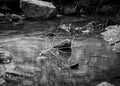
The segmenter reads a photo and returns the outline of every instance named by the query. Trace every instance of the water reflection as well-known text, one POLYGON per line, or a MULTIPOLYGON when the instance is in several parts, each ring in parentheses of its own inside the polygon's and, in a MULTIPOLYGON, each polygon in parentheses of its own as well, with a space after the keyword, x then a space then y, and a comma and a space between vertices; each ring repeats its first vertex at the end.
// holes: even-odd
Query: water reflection
POLYGON ((67 24, 66 25, 71 23, 73 25, 70 27, 74 28, 79 27, 85 25, 88 21, 84 19, 80 18, 72 17, 59 17, 61 18, 56 18, 48 20, 38 21, 23 21, 23 24, 20 24, 14 25, 14 23, 10 22, 12 23, 8 23, 0 24, 0 36, 3 37, 10 37, 19 36, 17 37, 21 36, 19 37, 24 36, 35 36, 42 35, 46 35, 50 33, 58 33, 63 34, 62 35, 66 34, 66 32, 62 30, 62 32, 60 33, 60 31, 58 31, 58 27, 63 24, 67 24))

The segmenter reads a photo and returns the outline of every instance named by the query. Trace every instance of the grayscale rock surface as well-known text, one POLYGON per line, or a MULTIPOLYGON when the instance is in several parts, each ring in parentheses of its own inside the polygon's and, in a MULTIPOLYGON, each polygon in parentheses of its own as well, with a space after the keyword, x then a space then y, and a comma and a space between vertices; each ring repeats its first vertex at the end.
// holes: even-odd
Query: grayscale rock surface
POLYGON ((24 14, 26 18, 41 19, 45 19, 56 16, 57 14, 56 7, 50 2, 43 1, 39 0, 21 0, 21 9, 22 9, 24 14))

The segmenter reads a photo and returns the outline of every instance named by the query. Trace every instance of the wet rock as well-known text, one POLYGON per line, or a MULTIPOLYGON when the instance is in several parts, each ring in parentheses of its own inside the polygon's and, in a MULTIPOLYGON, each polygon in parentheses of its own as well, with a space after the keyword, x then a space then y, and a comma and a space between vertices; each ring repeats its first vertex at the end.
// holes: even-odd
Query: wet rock
POLYGON ((111 84, 106 82, 103 82, 97 85, 95 86, 115 86, 111 84))
POLYGON ((14 20, 23 20, 25 18, 23 16, 15 14, 11 14, 11 19, 14 20))
POLYGON ((92 32, 93 34, 93 32, 95 28, 95 22, 93 21, 91 22, 90 22, 86 25, 85 26, 76 28, 76 31, 82 32, 83 35, 88 35, 89 36, 92 32))
POLYGON ((63 58, 64 56, 66 60, 67 59, 70 57, 71 53, 71 41, 68 39, 67 39, 63 41, 59 44, 53 47, 59 50, 58 52, 60 56, 61 55, 63 58))
POLYGON ((60 51, 67 52, 71 52, 70 47, 71 49, 71 41, 68 39, 67 39, 63 41, 58 45, 54 46, 54 48, 58 48, 60 51))
POLYGON ((0 64, 7 64, 11 63, 12 58, 11 54, 7 51, 0 49, 0 64))
POLYGON ((120 52, 120 28, 119 30, 120 26, 116 25, 112 25, 110 26, 109 26, 105 28, 106 30, 106 31, 101 33, 101 35, 103 35, 104 40, 106 40, 112 47, 115 52, 120 52))
POLYGON ((26 18, 41 19, 45 19, 56 16, 57 14, 56 8, 52 3, 44 1, 38 0, 21 0, 21 7, 23 11, 26 18))

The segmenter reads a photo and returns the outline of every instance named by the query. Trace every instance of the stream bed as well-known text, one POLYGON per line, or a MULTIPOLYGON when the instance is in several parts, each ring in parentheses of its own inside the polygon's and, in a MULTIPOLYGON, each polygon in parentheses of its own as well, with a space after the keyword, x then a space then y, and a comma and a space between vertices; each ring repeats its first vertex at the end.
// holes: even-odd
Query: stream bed
MULTIPOLYGON (((109 66, 110 65, 110 67, 112 63, 111 59, 117 58, 115 54, 110 52, 112 51, 107 47, 109 47, 103 39, 101 39, 100 35, 93 35, 83 34, 78 32, 77 34, 72 34, 68 31, 65 29, 61 29, 62 24, 63 25, 67 25, 64 27, 68 28, 72 28, 74 30, 75 28, 82 27, 86 25, 93 20, 88 20, 83 18, 71 17, 60 17, 56 19, 56 18, 49 20, 40 21, 40 20, 35 21, 33 20, 26 20, 19 24, 15 22, 8 23, 4 23, 0 24, 0 50, 1 52, 5 51, 9 53, 12 58, 11 62, 9 63, 4 64, 0 64, 2 70, 1 71, 1 77, 2 77, 0 81, 1 86, 14 86, 27 86, 95 86, 100 83, 105 81, 112 82, 112 84, 116 84, 116 86, 120 86, 118 85, 119 79, 119 75, 118 77, 112 72, 114 76, 106 76, 111 72, 106 72, 100 70, 104 69, 109 71, 110 71, 110 69, 108 70, 109 66), (84 64, 85 59, 88 59, 91 54, 95 56, 100 55, 101 55, 107 59, 107 55, 110 56, 110 59, 111 64, 109 64, 108 66, 108 61, 104 59, 101 60, 99 64, 97 64, 101 67, 95 70, 99 69, 100 73, 95 73, 92 71, 94 68, 89 67, 84 64), (69 61, 62 61, 62 60, 66 60, 67 57, 67 56, 71 57, 71 50, 70 52, 66 52, 66 46, 68 47, 66 44, 65 49, 59 49, 59 45, 61 46, 63 42, 63 47, 64 45, 64 40, 66 40, 69 45, 71 41, 73 45, 70 46, 72 50, 72 54, 75 59, 72 58, 72 62, 70 57, 70 59, 71 65, 78 62, 77 59, 80 55, 81 61, 80 59, 81 63, 79 63, 79 71, 76 69, 77 65, 71 67, 70 65, 69 67, 69 61), (110 81, 113 79, 117 79, 118 81, 112 81, 114 82, 110 81), (64 58, 60 59, 61 56, 66 57, 66 58, 64 58), (84 50, 84 54, 80 54, 83 52, 82 49, 84 50), (50 59, 46 61, 46 57, 50 59), (73 68, 72 73, 70 67, 73 68), (54 47, 58 46, 58 48, 57 49, 54 47), (95 77, 99 77, 100 78, 95 78, 95 77), (59 64, 56 63, 59 62, 59 64), (85 40, 87 41, 82 41, 85 40), (83 58, 83 63, 82 61, 83 58)), ((96 64, 96 59, 95 59, 90 62, 92 64, 96 64)))

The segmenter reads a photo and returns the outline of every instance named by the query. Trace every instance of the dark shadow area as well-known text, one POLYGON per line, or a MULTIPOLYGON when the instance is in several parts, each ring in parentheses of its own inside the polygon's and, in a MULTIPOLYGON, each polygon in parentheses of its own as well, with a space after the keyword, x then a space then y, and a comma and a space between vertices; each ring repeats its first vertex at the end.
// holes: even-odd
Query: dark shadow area
POLYGON ((5 13, 16 13, 14 14, 18 13, 18 14, 22 12, 22 10, 20 8, 20 0, 0 0, 0 12, 5 13))

